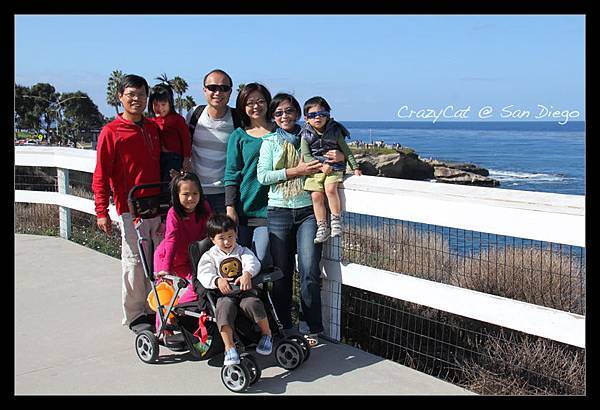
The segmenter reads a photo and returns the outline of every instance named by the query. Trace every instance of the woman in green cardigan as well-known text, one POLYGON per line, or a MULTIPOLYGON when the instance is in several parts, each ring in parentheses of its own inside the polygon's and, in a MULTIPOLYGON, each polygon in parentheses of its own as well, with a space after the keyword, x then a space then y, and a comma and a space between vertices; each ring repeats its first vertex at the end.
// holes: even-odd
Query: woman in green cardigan
POLYGON ((257 164, 261 145, 264 138, 271 134, 275 125, 267 118, 268 110, 271 99, 271 95, 266 87, 258 83, 249 83, 241 90, 236 101, 236 110, 242 122, 242 127, 236 128, 229 137, 228 142, 224 180, 225 192, 225 202, 227 213, 238 225, 238 243, 253 250, 262 265, 271 265, 267 224, 267 211, 268 187, 260 184, 257 179, 257 164))

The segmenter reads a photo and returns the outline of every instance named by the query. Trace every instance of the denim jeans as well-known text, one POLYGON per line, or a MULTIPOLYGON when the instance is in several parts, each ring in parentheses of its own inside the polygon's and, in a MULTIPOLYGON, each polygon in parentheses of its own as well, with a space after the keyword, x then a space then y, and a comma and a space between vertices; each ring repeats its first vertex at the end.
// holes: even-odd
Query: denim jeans
POLYGON ((219 194, 205 194, 205 197, 208 201, 211 207, 213 214, 219 213, 224 214, 226 213, 225 200, 225 193, 219 194))
POLYGON ((239 225, 238 230, 238 238, 237 242, 241 245, 251 249, 261 263, 261 269, 263 269, 267 266, 273 265, 269 247, 269 238, 267 226, 251 226, 239 225))
MULTIPOLYGON (((183 162, 183 158, 181 155, 171 152, 160 152, 160 162, 161 182, 171 182, 170 171, 172 169, 179 171, 182 169, 183 162)), ((168 188, 165 186, 163 186, 163 192, 167 192, 168 188)))
POLYGON ((298 253, 298 271, 300 276, 301 312, 301 319, 307 323, 311 333, 318 333, 323 331, 321 306, 321 296, 320 287, 321 283, 319 266, 322 250, 322 244, 313 244, 317 228, 316 221, 312 206, 297 209, 273 207, 268 207, 268 221, 269 239, 273 264, 281 269, 284 274, 283 278, 273 283, 272 294, 273 303, 278 317, 285 330, 293 326, 291 314, 292 303, 294 258, 295 254, 298 253))

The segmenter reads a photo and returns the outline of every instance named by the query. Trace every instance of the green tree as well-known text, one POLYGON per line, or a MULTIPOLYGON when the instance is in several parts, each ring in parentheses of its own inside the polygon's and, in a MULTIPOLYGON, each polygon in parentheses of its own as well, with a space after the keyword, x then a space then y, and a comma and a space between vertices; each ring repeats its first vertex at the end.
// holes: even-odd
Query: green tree
POLYGON ((176 101, 175 105, 178 110, 179 114, 181 114, 184 105, 184 101, 182 97, 188 89, 188 84, 182 77, 177 76, 172 79, 172 86, 174 90, 178 97, 176 101))
POLYGON ((118 86, 120 82, 124 75, 121 70, 114 70, 111 74, 108 80, 106 99, 107 104, 111 106, 115 107, 116 112, 117 116, 119 113, 120 101, 118 97, 118 86))
POLYGON ((62 136, 69 141, 75 142, 82 135, 90 135, 84 132, 101 127, 105 120, 103 116, 99 111, 97 106, 90 98, 87 94, 80 91, 72 93, 65 93, 61 96, 63 111, 63 116, 61 119, 62 136))
POLYGON ((196 106, 196 103, 193 97, 191 96, 186 96, 183 102, 183 106, 188 112, 193 109, 194 106, 196 106))
POLYGON ((44 129, 47 135, 49 135, 53 124, 56 124, 59 114, 56 108, 57 101, 59 101, 60 95, 51 84, 45 83, 37 83, 31 87, 30 94, 24 97, 34 100, 34 104, 32 114, 39 119, 40 129, 44 129))
POLYGON ((35 130, 37 134, 41 128, 39 118, 40 117, 34 114, 35 99, 27 97, 31 95, 31 91, 29 87, 19 85, 15 85, 15 103, 14 110, 15 130, 35 130))
POLYGON ((245 84, 244 83, 240 83, 238 86, 237 91, 238 93, 242 91, 245 86, 245 84))

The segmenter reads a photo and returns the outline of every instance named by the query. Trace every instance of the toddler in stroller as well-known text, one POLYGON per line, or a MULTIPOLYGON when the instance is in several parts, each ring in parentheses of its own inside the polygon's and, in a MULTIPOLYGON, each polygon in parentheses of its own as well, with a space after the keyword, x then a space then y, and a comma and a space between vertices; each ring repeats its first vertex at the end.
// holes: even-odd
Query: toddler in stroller
POLYGON ((294 369, 308 358, 310 346, 300 335, 283 338, 282 327, 276 319, 270 298, 264 288, 265 283, 278 279, 283 276, 280 270, 264 269, 259 273, 260 263, 252 251, 236 243, 235 221, 225 215, 212 215, 207 222, 207 234, 214 245, 200 257, 197 270, 197 277, 203 290, 200 294, 204 295, 208 301, 207 307, 215 321, 224 344, 225 354, 221 375, 224 385, 232 391, 243 391, 260 378, 260 367, 252 355, 245 352, 246 347, 255 345, 257 354, 270 355, 273 349, 273 338, 271 329, 276 330, 278 341, 276 349, 276 360, 285 369, 294 369), (238 316, 238 310, 243 312, 238 316), (238 349, 243 352, 240 356, 238 349))

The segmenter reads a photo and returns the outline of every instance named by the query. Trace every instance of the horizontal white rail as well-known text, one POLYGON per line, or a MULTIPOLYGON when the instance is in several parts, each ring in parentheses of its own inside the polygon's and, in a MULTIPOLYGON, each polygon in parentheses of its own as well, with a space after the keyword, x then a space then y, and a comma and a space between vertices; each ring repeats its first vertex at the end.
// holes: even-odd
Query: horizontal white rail
MULTIPOLYGON (((340 192, 344 208, 348 212, 535 240, 585 247, 585 196, 579 196, 441 184, 426 182, 364 176, 346 178, 340 192)), ((344 284, 452 313, 585 348, 585 317, 569 313, 427 280, 355 264, 344 264, 329 260, 323 260, 324 276, 333 283, 344 284)), ((15 165, 53 167, 93 172, 96 159, 96 151, 66 148, 16 147, 15 165)), ((16 190, 15 202, 54 204, 95 215, 93 201, 61 193, 16 190)), ((339 300, 329 300, 332 310, 338 309, 338 313, 330 313, 331 317, 339 315, 339 300)), ((109 210, 112 220, 118 218, 112 204, 109 210)), ((339 335, 339 328, 330 330, 333 335, 339 335)), ((339 317, 334 324, 339 327, 339 317)))
POLYGON ((345 179, 341 197, 343 209, 349 212, 487 233, 585 247, 585 196, 580 196, 510 190, 481 187, 460 186, 420 181, 413 181, 365 176, 353 176, 345 179))
POLYGON ((585 317, 580 315, 518 301, 410 276, 355 264, 344 264, 328 260, 323 263, 323 274, 327 279, 350 286, 470 318, 580 347, 585 349, 585 317))

